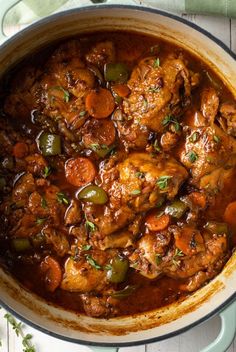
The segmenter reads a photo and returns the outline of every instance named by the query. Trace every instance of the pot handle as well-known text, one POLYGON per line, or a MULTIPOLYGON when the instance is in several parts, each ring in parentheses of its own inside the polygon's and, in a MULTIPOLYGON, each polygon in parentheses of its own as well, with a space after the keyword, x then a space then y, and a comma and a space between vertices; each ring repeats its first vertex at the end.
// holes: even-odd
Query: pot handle
POLYGON ((220 313, 221 323, 221 329, 219 334, 215 340, 209 345, 199 352, 222 352, 226 351, 231 344, 235 336, 236 332, 236 300, 234 303, 229 306, 220 313))
MULTIPOLYGON (((234 303, 230 305, 220 313, 221 323, 221 329, 219 334, 215 340, 209 345, 199 352, 225 352, 231 344, 233 340, 236 333, 236 300, 234 303)), ((113 347, 109 348, 103 347, 90 347, 91 351, 96 352, 117 352, 118 350, 117 348, 113 347)))
POLYGON ((21 1, 19 0, 0 0, 0 43, 4 42, 7 38, 5 34, 4 33, 3 28, 3 24, 6 13, 15 5, 19 2, 21 1))

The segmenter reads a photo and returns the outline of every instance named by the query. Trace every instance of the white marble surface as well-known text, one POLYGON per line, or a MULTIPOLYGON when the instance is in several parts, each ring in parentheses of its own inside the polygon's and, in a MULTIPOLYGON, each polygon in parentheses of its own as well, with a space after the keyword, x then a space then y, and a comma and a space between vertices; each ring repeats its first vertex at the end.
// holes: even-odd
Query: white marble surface
MULTIPOLYGON (((176 337, 160 342, 143 346, 136 347, 120 348, 118 352, 198 352, 203 347, 208 345, 218 334, 220 327, 220 321, 219 317, 215 317, 199 326, 194 328, 187 332, 176 337)), ((222 41, 236 53, 236 20, 232 20, 225 18, 194 15, 186 15, 184 14, 181 16, 197 24, 210 32, 222 41)), ((25 326, 24 331, 33 335, 33 341, 36 347, 36 352, 47 352, 53 349, 54 351, 61 352, 89 352, 90 348, 58 340, 37 331, 29 327, 25 326)), ((0 352, 19 352, 23 351, 21 343, 21 339, 17 338, 15 334, 7 323, 3 317, 4 313, 3 308, 0 311, 0 335, 2 342, 2 347, 0 347, 0 352)), ((236 352, 236 338, 234 342, 227 352, 236 352)))

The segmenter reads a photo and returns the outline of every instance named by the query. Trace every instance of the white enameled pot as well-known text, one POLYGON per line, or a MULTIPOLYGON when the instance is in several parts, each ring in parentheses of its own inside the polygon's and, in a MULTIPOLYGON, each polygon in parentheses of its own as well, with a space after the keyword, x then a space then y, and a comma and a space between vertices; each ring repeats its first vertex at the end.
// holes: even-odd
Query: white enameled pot
MULTIPOLYGON (((203 351, 223 352, 234 338, 236 321, 236 303, 232 303, 236 295, 236 251, 230 259, 221 274, 207 285, 193 294, 183 302, 142 314, 121 318, 113 318, 109 320, 97 319, 69 312, 49 304, 25 289, 4 271, 0 268, 0 304, 22 320, 46 333, 65 340, 93 346, 92 349, 103 351, 115 351, 115 347, 148 343, 167 338, 182 332, 209 318, 214 314, 221 312, 222 329, 217 339, 203 351)), ((190 51, 217 71, 236 98, 236 64, 234 54, 219 41, 195 25, 182 19, 158 10, 132 6, 114 5, 107 6, 99 5, 91 7, 71 10, 47 17, 23 30, 3 43, 0 48, 0 76, 20 60, 42 46, 48 45, 52 42, 69 36, 102 30, 128 30, 158 37, 180 45, 190 51)), ((4 0, 0 8, 0 22, 7 8, 17 1, 4 0)))

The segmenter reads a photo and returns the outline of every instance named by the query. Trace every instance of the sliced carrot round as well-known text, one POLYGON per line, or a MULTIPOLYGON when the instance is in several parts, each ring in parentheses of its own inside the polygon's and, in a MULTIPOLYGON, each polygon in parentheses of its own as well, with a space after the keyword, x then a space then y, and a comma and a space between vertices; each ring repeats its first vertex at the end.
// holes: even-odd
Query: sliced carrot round
POLYGON ((163 230, 167 228, 170 222, 170 217, 168 214, 164 214, 160 216, 155 212, 153 212, 147 216, 145 224, 150 231, 159 231, 163 230))
POLYGON ((92 161, 90 159, 82 157, 81 157, 70 159, 66 162, 65 167, 65 173, 67 181, 71 184, 77 187, 79 187, 86 184, 94 180, 96 174, 96 170, 94 165, 92 161))
POLYGON ((115 140, 116 134, 115 126, 114 125, 112 121, 108 119, 96 120, 98 119, 92 119, 85 124, 83 130, 83 141, 84 145, 88 148, 92 145, 96 145, 97 144, 101 146, 104 145, 109 146, 113 144, 115 140))
POLYGON ((127 97, 130 93, 130 90, 126 84, 117 84, 113 86, 112 85, 112 90, 119 96, 123 98, 127 97))
POLYGON ((225 208, 224 216, 224 220, 230 225, 235 228, 236 228, 236 201, 229 203, 226 209, 225 208))
POLYGON ((15 144, 13 148, 13 155, 17 158, 24 158, 28 153, 29 149, 27 144, 23 142, 19 142, 15 144))
POLYGON ((108 117, 113 111, 115 107, 115 102, 113 97, 111 93, 108 89, 100 88, 96 90, 92 90, 86 97, 85 103, 86 107, 86 109, 90 115, 96 118, 100 119, 108 117))
POLYGON ((59 285, 60 285, 62 278, 62 273, 61 268, 59 264, 55 259, 50 256, 46 256, 42 262, 41 261, 40 268, 41 273, 43 276, 43 280, 45 284, 46 289, 51 292, 54 292, 59 285))

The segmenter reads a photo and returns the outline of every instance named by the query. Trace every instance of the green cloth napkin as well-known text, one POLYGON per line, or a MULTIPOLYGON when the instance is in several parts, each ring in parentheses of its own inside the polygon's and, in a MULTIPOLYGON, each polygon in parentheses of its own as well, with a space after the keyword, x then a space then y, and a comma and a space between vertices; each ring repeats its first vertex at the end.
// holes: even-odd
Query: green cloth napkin
MULTIPOLYGON (((102 0, 101 2, 107 4, 126 4, 141 5, 160 9, 175 13, 190 13, 210 15, 221 15, 233 18, 236 18, 236 0, 149 0, 145 1, 131 0, 102 0)), ((43 0, 24 0, 19 2, 16 6, 9 11, 5 19, 5 26, 26 25, 35 21, 40 18, 48 15, 52 13, 72 8, 91 5, 100 1, 98 0, 43 0)), ((0 0, 0 6, 2 1, 8 1, 6 0, 0 0)))

